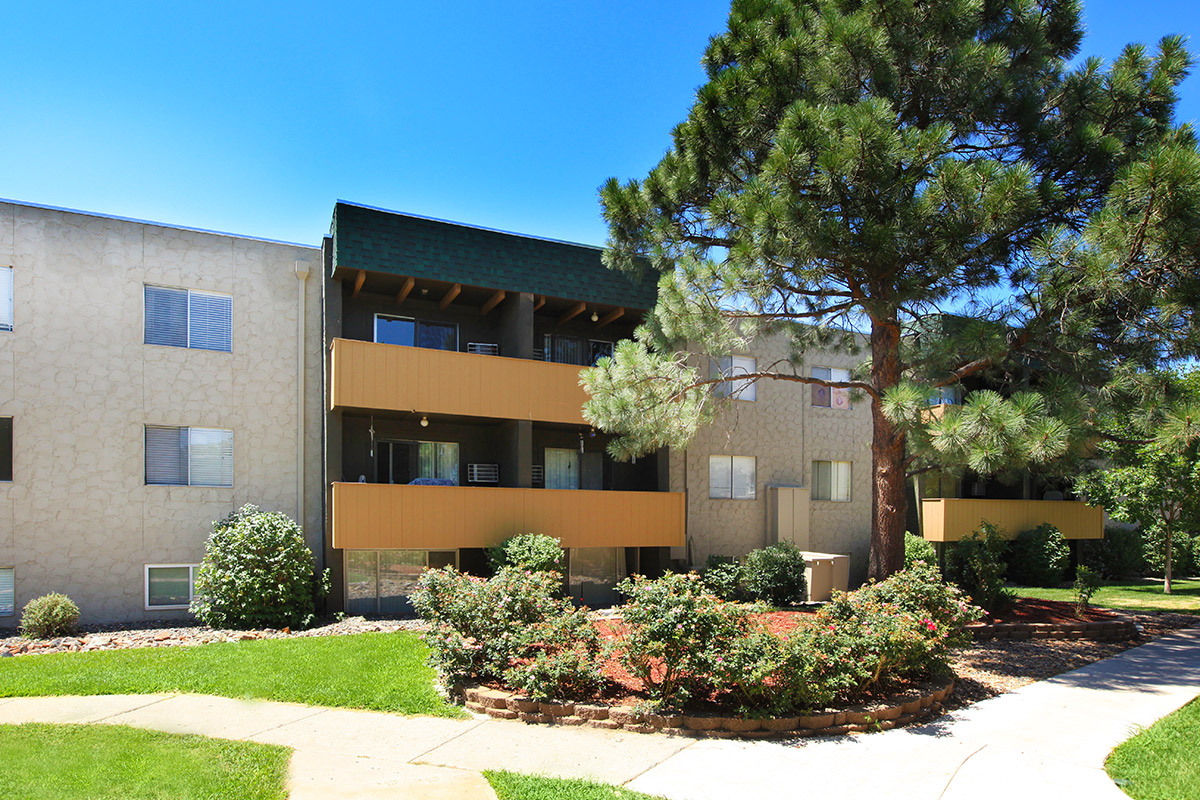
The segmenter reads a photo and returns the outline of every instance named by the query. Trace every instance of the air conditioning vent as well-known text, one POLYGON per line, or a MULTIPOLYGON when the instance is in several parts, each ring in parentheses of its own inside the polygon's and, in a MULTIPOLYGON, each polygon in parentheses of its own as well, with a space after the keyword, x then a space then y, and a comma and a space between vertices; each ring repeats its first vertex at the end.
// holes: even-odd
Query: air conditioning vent
POLYGON ((546 350, 539 348, 535 348, 533 351, 533 360, 544 361, 546 360, 546 350))
POLYGON ((468 483, 498 483, 499 479, 499 465, 486 463, 469 463, 467 471, 468 479, 468 483))
POLYGON ((486 343, 472 342, 468 344, 468 353, 496 356, 499 356, 499 345, 495 343, 486 343))
POLYGON ((531 482, 535 485, 544 485, 545 481, 544 474, 544 465, 531 465, 531 482))

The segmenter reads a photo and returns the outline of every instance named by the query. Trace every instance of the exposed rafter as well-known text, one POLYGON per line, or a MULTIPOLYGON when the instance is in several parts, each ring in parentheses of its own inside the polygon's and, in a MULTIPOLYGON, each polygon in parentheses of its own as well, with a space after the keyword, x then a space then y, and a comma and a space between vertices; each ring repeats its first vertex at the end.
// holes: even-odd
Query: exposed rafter
POLYGON ((535 295, 535 301, 533 309, 536 312, 545 304, 546 300, 545 296, 535 295))
POLYGON ((398 305, 403 304, 411 292, 415 285, 415 279, 410 276, 405 281, 397 295, 396 300, 398 305))
POLYGON ((498 290, 485 302, 481 308, 481 316, 485 316, 492 310, 502 301, 505 299, 506 294, 504 290, 498 290))
POLYGON ((596 328, 601 328, 615 321, 624 315, 624 308, 617 308, 600 318, 596 324, 596 328))
POLYGON ((580 302, 571 307, 571 308, 559 318, 558 325, 564 324, 586 310, 586 303, 580 302))
POLYGON ((352 296, 353 298, 357 298, 365 282, 366 276, 366 271, 362 269, 359 269, 355 278, 352 296))
POLYGON ((443 310, 449 306, 459 294, 461 291, 461 284, 454 283, 442 298, 439 304, 439 308, 443 310))

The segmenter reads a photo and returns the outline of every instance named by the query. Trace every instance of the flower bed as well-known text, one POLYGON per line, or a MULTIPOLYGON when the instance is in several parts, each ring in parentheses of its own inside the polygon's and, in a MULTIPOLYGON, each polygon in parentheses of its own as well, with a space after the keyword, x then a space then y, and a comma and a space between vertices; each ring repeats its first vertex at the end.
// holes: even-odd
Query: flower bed
POLYGON ((433 662, 452 691, 472 687, 470 703, 489 714, 532 722, 556 721, 646 731, 658 729, 765 735, 783 732, 888 727, 934 708, 950 679, 949 652, 971 640, 962 627, 982 614, 932 568, 922 564, 855 592, 840 594, 814 614, 775 612, 761 615, 713 596, 696 574, 671 575, 655 580, 637 576, 619 587, 630 599, 621 609, 621 619, 594 620, 554 594, 558 575, 505 568, 489 581, 448 570, 426 572, 412 599, 432 627, 426 636, 433 662))

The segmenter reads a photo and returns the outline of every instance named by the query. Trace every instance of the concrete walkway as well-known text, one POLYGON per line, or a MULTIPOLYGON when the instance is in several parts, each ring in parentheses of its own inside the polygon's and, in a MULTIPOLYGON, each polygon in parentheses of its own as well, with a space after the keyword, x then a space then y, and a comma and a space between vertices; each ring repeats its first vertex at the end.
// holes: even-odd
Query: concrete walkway
POLYGON ((290 783, 292 798, 495 798, 479 770, 501 769, 566 777, 585 777, 679 800, 726 800, 730 798, 804 795, 851 798, 985 798, 1118 800, 1126 796, 1103 773, 1103 760, 1114 745, 1200 694, 1200 628, 1192 628, 1127 651, 1115 657, 965 708, 923 726, 866 735, 801 740, 798 744, 691 739, 577 728, 551 728, 484 719, 450 720, 190 695, 153 695, 0 699, 0 723, 39 722, 124 724, 158 730, 278 744, 293 748, 290 783))

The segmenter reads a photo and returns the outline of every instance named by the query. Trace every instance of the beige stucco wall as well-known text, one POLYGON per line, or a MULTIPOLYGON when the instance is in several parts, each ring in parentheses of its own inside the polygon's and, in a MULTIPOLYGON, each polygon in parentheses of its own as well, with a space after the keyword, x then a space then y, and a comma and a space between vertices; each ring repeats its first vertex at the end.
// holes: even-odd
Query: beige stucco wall
MULTIPOLYGON (((303 520, 310 545, 320 553, 321 495, 320 258, 318 249, 16 204, 0 203, 0 264, 14 267, 14 331, 0 333, 0 416, 14 417, 14 480, 0 485, 0 566, 15 566, 17 610, 32 597, 51 591, 65 592, 79 604, 85 621, 153 619, 183 613, 144 610, 144 564, 199 562, 213 522, 247 501, 297 516, 298 314, 300 283, 294 271, 297 260, 310 266, 306 289, 306 475, 303 520), (144 480, 144 424, 214 427, 234 430, 234 480, 232 488, 146 486, 144 480), (233 296, 233 353, 144 345, 143 288, 145 283, 228 293, 233 296)), ((0 627, 17 622, 0 617, 0 627)))
MULTIPOLYGON (((768 486, 811 486, 812 461, 851 461, 851 502, 810 501, 810 550, 851 555, 851 581, 865 580, 870 534, 870 447, 871 425, 870 399, 860 397, 849 410, 812 407, 810 386, 781 380, 760 380, 755 401, 729 400, 717 420, 699 431, 686 450, 670 454, 671 491, 687 491, 687 533, 691 564, 702 565, 710 553, 737 557, 768 544, 768 486), (756 500, 709 499, 709 458, 712 454, 756 457, 756 500)), ((742 354, 756 357, 760 369, 788 356, 787 342, 781 337, 766 337, 742 354)), ((851 368, 862 358, 841 353, 810 352, 801 374, 816 366, 851 368)))

